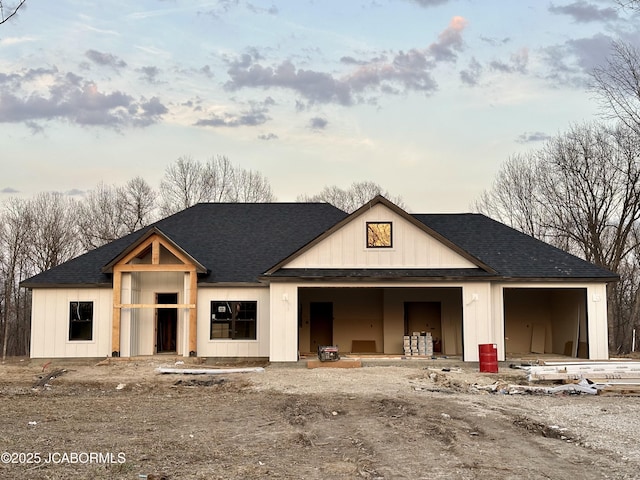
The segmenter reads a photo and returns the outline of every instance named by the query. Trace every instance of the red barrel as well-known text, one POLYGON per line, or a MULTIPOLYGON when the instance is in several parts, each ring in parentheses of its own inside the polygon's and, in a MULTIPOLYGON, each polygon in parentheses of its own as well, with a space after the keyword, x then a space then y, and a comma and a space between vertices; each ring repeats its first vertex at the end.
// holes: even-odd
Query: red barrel
POLYGON ((497 348, 497 344, 479 344, 479 368, 480 372, 491 373, 498 373, 497 348))

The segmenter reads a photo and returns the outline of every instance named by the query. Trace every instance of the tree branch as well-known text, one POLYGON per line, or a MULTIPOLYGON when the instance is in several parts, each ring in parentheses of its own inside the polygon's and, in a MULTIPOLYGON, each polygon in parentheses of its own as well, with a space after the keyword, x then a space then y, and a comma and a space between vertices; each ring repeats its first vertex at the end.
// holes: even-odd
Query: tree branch
POLYGON ((26 0, 20 0, 19 4, 14 8, 11 9, 9 15, 5 17, 5 8, 2 2, 1 0, 0 2, 0 25, 6 22, 15 15, 16 15, 18 11, 26 2, 26 0))

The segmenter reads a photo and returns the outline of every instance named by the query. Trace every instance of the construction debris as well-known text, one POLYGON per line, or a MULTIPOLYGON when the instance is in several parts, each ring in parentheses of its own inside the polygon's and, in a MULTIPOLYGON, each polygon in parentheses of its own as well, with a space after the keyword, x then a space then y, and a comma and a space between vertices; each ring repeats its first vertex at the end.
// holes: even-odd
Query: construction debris
POLYGON ((575 380, 588 379, 593 381, 598 380, 627 379, 635 379, 640 380, 640 362, 627 361, 629 362, 546 362, 542 365, 538 365, 525 367, 521 367, 529 372, 529 381, 566 380, 575 380))
POLYGON ((604 395, 640 395, 640 362, 630 361, 571 361, 569 362, 543 362, 539 364, 518 367, 529 372, 528 381, 563 381, 567 384, 547 389, 549 393, 582 393, 604 395))
POLYGON ((167 374, 180 374, 203 375, 233 374, 236 373, 260 373, 266 370, 262 367, 234 368, 226 368, 214 369, 205 368, 197 369, 181 368, 161 367, 157 368, 158 373, 167 374))
POLYGON ((578 383, 566 384, 552 387, 544 386, 518 385, 496 382, 490 385, 482 385, 474 384, 473 387, 477 390, 508 395, 521 394, 557 394, 561 393, 570 394, 579 394, 584 393, 593 395, 598 394, 599 390, 603 389, 608 385, 591 383, 586 380, 582 380, 578 383))
POLYGON ((48 386, 54 379, 64 374, 68 370, 62 369, 58 369, 46 375, 40 377, 34 384, 32 388, 40 388, 48 386))

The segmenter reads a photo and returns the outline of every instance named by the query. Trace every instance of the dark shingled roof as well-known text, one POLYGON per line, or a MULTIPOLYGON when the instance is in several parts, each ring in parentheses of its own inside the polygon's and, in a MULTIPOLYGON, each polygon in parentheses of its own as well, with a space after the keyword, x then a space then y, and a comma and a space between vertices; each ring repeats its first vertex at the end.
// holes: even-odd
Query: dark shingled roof
MULTIPOLYGON (((156 228, 209 271, 199 276, 199 283, 238 283, 255 282, 273 267, 346 218, 347 214, 329 204, 313 203, 271 203, 243 204, 207 203, 196 205, 143 229, 83 255, 24 281, 22 285, 28 288, 64 285, 111 285, 111 274, 102 273, 102 269, 138 240, 142 239, 149 229, 156 228)), ((379 279, 404 278, 423 279, 516 279, 571 280, 592 279, 611 281, 618 279, 615 274, 535 239, 480 214, 422 214, 408 215, 438 234, 477 261, 479 268, 461 269, 413 269, 399 270, 377 269, 348 270, 340 269, 277 269, 266 276, 273 278, 293 277, 311 279, 328 279, 344 277, 379 279)))
POLYGON ((199 282, 257 282, 257 277, 280 260, 303 246, 348 215, 332 205, 320 203, 204 203, 199 204, 159 221, 148 227, 85 254, 24 281, 21 285, 31 288, 41 286, 68 285, 90 285, 111 284, 111 274, 102 273, 101 269, 143 236, 151 228, 155 227, 181 248, 209 270, 207 274, 199 275, 199 282))
POLYGON ((417 214, 412 216, 443 236, 474 257, 495 270, 500 277, 507 279, 592 279, 617 280, 617 275, 606 269, 593 264, 527 235, 481 214, 417 214))

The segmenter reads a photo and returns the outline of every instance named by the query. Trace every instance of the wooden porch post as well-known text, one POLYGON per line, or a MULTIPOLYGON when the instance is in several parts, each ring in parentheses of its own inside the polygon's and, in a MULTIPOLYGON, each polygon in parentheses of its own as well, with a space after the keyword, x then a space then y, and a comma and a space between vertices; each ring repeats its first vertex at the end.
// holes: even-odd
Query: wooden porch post
POLYGON ((197 306, 196 308, 197 300, 197 274, 194 268, 189 273, 189 303, 193 305, 189 310, 189 356, 197 357, 197 306))
POLYGON ((113 307, 112 330, 112 357, 120 357, 120 337, 121 315, 121 284, 122 272, 118 267, 114 267, 113 274, 113 307))

